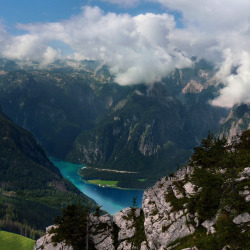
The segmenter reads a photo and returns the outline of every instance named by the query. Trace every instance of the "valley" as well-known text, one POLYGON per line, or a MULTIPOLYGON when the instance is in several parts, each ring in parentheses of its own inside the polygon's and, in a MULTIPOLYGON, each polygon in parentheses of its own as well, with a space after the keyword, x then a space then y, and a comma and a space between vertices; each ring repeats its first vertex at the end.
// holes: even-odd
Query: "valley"
MULTIPOLYGON (((64 177, 64 178, 68 180, 72 183, 83 193, 89 197, 97 202, 101 207, 104 210, 111 214, 115 214, 117 212, 121 210, 125 207, 128 207, 132 205, 132 201, 135 196, 138 204, 141 208, 142 202, 142 198, 143 190, 136 190, 120 189, 112 187, 103 187, 96 184, 101 182, 89 183, 81 179, 81 177, 77 172, 82 169, 82 165, 73 164, 68 162, 61 161, 54 158, 51 158, 52 163, 58 168, 64 177)), ((111 182, 101 181, 102 185, 106 185, 111 182)))
POLYGON ((0 157, 1 163, 0 216, 1 228, 36 239, 43 234, 46 226, 52 224, 54 217, 61 214, 61 209, 68 205, 80 201, 92 211, 98 206, 113 216, 126 207, 131 207, 135 197, 138 208, 143 206, 143 190, 153 185, 164 176, 170 178, 188 162, 193 150, 210 131, 219 136, 226 135, 231 137, 250 127, 250 104, 235 105, 232 109, 213 107, 209 102, 216 96, 221 87, 220 83, 214 77, 215 72, 209 63, 201 60, 194 63, 194 67, 190 69, 175 70, 171 75, 151 85, 140 84, 128 86, 121 86, 115 83, 107 68, 99 67, 97 62, 81 61, 78 68, 73 67, 66 61, 58 61, 50 65, 45 70, 33 65, 28 67, 24 64, 3 59, 0 63, 0 68, 4 73, 0 74, 0 104, 3 110, 0 114, 1 130, 0 157), (41 218, 36 214, 44 214, 41 218))
MULTIPOLYGON (((230 110, 213 106, 208 103, 216 96, 221 85, 214 77, 215 71, 212 65, 203 60, 195 61, 193 68, 182 69, 173 71, 170 75, 151 85, 140 84, 127 86, 121 86, 117 84, 105 65, 100 67, 98 62, 84 60, 79 62, 74 62, 73 60, 57 61, 41 70, 37 64, 28 64, 2 59, 0 65, 0 69, 5 73, 0 75, 0 104, 4 112, 16 123, 32 132, 47 154, 58 159, 78 164, 82 164, 91 167, 80 172, 85 179, 97 179, 109 181, 118 181, 117 187, 143 189, 152 185, 163 175, 168 175, 187 162, 192 150, 209 131, 216 133, 221 126, 221 133, 230 127, 233 121, 227 118, 230 110), (223 130, 223 121, 227 121, 227 126, 223 130), (107 169, 113 171, 98 171, 102 169, 107 169), (137 172, 133 174, 121 173, 125 172, 137 172)), ((247 129, 249 122, 249 117, 244 117, 239 128, 247 129)))
POLYGON ((28 1, 1 1, 0 22, 0 250, 197 250, 249 250, 250 222, 250 42, 250 1, 244 0, 197 1, 183 0, 120 0, 82 1, 78 0, 28 1))

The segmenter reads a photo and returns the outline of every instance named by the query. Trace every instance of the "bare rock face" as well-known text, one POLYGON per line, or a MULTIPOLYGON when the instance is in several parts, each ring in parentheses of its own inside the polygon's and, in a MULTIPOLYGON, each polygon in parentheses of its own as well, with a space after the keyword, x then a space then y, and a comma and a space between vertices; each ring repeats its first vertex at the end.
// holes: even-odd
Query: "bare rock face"
MULTIPOLYGON (((185 189, 178 188, 178 186, 183 186, 185 177, 188 173, 192 173, 192 169, 190 167, 186 167, 176 173, 175 177, 167 178, 169 179, 163 178, 157 182, 154 187, 148 189, 144 192, 143 201, 143 209, 145 217, 144 227, 148 243, 150 249, 163 249, 169 244, 177 239, 181 238, 194 233, 195 229, 193 225, 186 222, 190 221, 190 217, 196 217, 187 213, 187 212, 183 203, 183 209, 177 209, 172 206, 171 200, 167 198, 171 193, 174 199, 181 199, 185 197, 185 189)), ((192 183, 188 185, 192 187, 192 183)), ((194 191, 192 188, 192 194, 194 191)))
POLYGON ((193 195, 194 193, 195 195, 195 185, 194 185, 190 182, 189 182, 185 184, 184 187, 186 194, 188 197, 193 195))
POLYGON ((132 243, 131 243, 126 240, 122 242, 121 242, 117 249, 118 250, 131 250, 132 248, 132 243))
POLYGON ((113 229, 111 217, 109 215, 97 216, 91 213, 90 218, 90 236, 92 239, 96 249, 99 250, 113 250, 115 249, 114 244, 113 229))
POLYGON ((46 234, 42 237, 37 240, 35 245, 34 250, 43 250, 41 249, 48 250, 59 250, 63 249, 68 250, 73 250, 73 247, 65 244, 63 242, 55 244, 56 243, 52 243, 51 239, 53 235, 54 234, 49 234, 49 231, 53 228, 51 227, 56 227, 54 226, 50 226, 46 228, 46 234))
MULTIPOLYGON (((133 237, 135 233, 135 227, 133 227, 134 220, 133 219, 131 215, 131 208, 126 208, 121 211, 115 214, 113 218, 114 222, 117 226, 119 229, 118 237, 118 241, 120 242, 124 240, 129 239, 133 237)), ((140 216, 141 210, 140 208, 136 208, 135 212, 135 216, 138 217, 140 216)))
MULTIPOLYGON (((220 209, 210 218, 204 221, 197 212, 200 210, 190 209, 189 199, 193 198, 202 191, 202 187, 194 185, 193 175, 194 171, 193 167, 187 166, 178 171, 174 176, 161 178, 154 186, 149 188, 144 192, 142 204, 143 209, 137 208, 126 208, 114 215, 113 219, 108 215, 98 216, 94 214, 90 214, 89 221, 90 229, 89 233, 94 245, 97 250, 154 250, 175 249, 180 242, 175 244, 174 241, 190 235, 194 233, 197 227, 201 226, 207 229, 207 234, 216 234, 216 224, 219 217, 223 214, 220 209)), ((248 202, 249 192, 249 185, 247 181, 250 175, 250 168, 246 168, 233 179, 237 183, 241 182, 245 185, 240 185, 239 196, 243 197, 246 202, 248 202)), ((63 242, 55 246, 51 243, 51 235, 47 234, 38 240, 36 244, 35 250, 41 249, 48 250, 59 250, 61 248, 68 250, 72 250, 72 246, 66 246, 63 242)), ((250 224, 250 216, 248 212, 244 212, 234 217, 233 221, 236 226, 245 230, 250 224)), ((190 247, 189 250, 197 250, 196 246, 190 247)), ((46 228, 48 233, 50 228, 46 228)))

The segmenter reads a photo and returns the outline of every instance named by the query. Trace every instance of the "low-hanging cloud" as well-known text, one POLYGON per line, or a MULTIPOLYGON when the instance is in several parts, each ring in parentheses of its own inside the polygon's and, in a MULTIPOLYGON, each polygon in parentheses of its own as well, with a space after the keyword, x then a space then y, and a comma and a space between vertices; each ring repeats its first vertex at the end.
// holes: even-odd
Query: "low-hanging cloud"
POLYGON ((225 87, 220 91, 220 95, 215 99, 211 103, 212 105, 217 106, 228 108, 232 107, 235 104, 250 103, 250 54, 246 52, 243 52, 240 58, 236 74, 231 74, 230 67, 231 56, 230 51, 227 53, 229 58, 226 59, 226 62, 221 70, 218 74, 222 77, 225 87))
MULTIPOLYGON (((148 1, 160 4, 166 8, 166 13, 160 14, 149 13, 135 16, 126 14, 104 13, 99 7, 83 7, 82 12, 78 15, 60 22, 23 25, 19 23, 18 27, 26 32, 26 34, 14 37, 8 34, 2 26, 0 26, 0 47, 2 56, 11 58, 40 60, 44 64, 52 62, 54 59, 63 57, 63 53, 57 48, 50 46, 50 42, 57 41, 65 43, 74 51, 73 58, 78 59, 89 59, 100 60, 109 65, 111 71, 116 77, 116 81, 120 84, 152 83, 160 80, 175 68, 191 67, 192 63, 189 59, 194 55, 214 62, 219 70, 216 76, 224 84, 224 88, 220 91, 220 95, 211 104, 228 108, 236 104, 249 102, 249 85, 248 76, 250 61, 250 17, 249 13, 250 1, 246 0, 210 0, 138 0, 136 1, 128 1, 126 7, 133 7, 134 3, 138 4, 148 1), (173 15, 167 13, 170 9, 182 13, 183 28, 177 28, 173 15), (237 68, 237 74, 232 75, 232 68, 237 68)), ((124 0, 102 0, 115 4, 124 5, 124 0)))
POLYGON ((99 7, 84 7, 81 14, 73 17, 71 19, 56 23, 33 24, 25 25, 18 24, 19 28, 27 31, 29 33, 21 36, 12 37, 2 54, 7 57, 14 58, 43 59, 42 63, 49 62, 60 55, 60 51, 57 51, 48 46, 49 42, 55 40, 61 41, 69 45, 73 49, 75 59, 89 59, 100 60, 108 64, 112 73, 116 76, 116 81, 122 85, 144 83, 151 83, 157 81, 177 67, 179 68, 191 66, 191 61, 172 44, 169 39, 169 35, 175 27, 174 17, 167 14, 156 15, 150 13, 133 17, 127 14, 104 13, 99 7))

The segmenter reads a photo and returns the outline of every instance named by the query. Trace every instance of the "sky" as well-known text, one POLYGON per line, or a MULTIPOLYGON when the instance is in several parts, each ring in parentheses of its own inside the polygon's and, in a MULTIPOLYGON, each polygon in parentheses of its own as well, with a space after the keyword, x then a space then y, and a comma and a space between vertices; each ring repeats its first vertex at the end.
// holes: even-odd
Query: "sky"
POLYGON ((11 59, 30 60, 37 60, 43 65, 47 65, 57 59, 71 58, 77 60, 87 59, 98 60, 109 65, 111 72, 116 76, 115 80, 121 85, 136 84, 143 82, 149 84, 158 81, 176 68, 192 67, 191 57, 196 56, 210 61, 219 69, 216 78, 225 85, 220 92, 218 97, 211 102, 212 105, 229 108, 236 104, 245 103, 250 103, 250 0, 128 0, 91 0, 87 1, 79 0, 13 0, 9 1, 0 0, 0 56, 11 59), (237 74, 232 74, 232 68, 237 68, 237 74))

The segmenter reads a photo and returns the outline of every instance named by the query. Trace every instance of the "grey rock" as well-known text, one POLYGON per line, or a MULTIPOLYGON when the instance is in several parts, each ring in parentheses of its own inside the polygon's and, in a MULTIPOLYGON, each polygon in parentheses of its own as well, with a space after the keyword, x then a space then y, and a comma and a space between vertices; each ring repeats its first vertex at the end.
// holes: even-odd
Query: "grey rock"
MULTIPOLYGON (((120 241, 131 238, 134 236, 135 232, 135 227, 132 227, 132 226, 134 222, 130 215, 131 211, 131 208, 126 208, 121 211, 115 214, 113 218, 114 223, 118 226, 119 230, 118 237, 118 241, 120 241)), ((140 208, 137 208, 135 214, 136 218, 140 216, 141 210, 140 208)))
POLYGON ((185 184, 184 187, 186 194, 188 197, 194 195, 196 193, 195 190, 195 185, 190 182, 189 182, 185 184))
POLYGON ((245 190, 243 191, 239 191, 239 194, 242 196, 246 196, 250 194, 250 191, 249 190, 245 190))
POLYGON ((230 250, 231 249, 229 245, 227 245, 223 247, 222 250, 230 250))
POLYGON ((250 195, 248 195, 245 197, 245 201, 248 202, 250 201, 250 195))
POLYGON ((216 222, 216 218, 215 218, 211 220, 208 220, 204 221, 201 225, 207 229, 207 233, 210 234, 212 234, 216 232, 215 228, 212 226, 214 226, 216 222))
POLYGON ((245 168, 240 174, 239 172, 239 178, 236 179, 237 182, 243 181, 249 178, 250 176, 250 167, 245 168))
POLYGON ((105 249, 106 250, 113 250, 115 249, 114 245, 113 232, 113 228, 111 219, 109 215, 96 216, 93 214, 91 214, 89 219, 90 221, 90 236, 93 241, 94 244, 96 249, 99 250, 105 249))
POLYGON ((141 244, 140 250, 149 250, 146 240, 145 242, 144 240, 141 244))
POLYGON ((235 224, 239 224, 246 223, 250 221, 250 217, 249 213, 246 212, 246 213, 241 214, 234 218, 233 221, 235 224))
POLYGON ((37 240, 35 245, 34 250, 59 250, 63 249, 68 250, 73 250, 73 247, 69 245, 67 245, 63 242, 55 244, 56 243, 52 243, 51 239, 54 234, 49 234, 49 232, 53 227, 57 227, 52 225, 46 228, 46 234, 42 237, 37 240))
POLYGON ((126 240, 122 242, 121 242, 117 249, 118 250, 131 250, 132 248, 132 244, 126 240))

